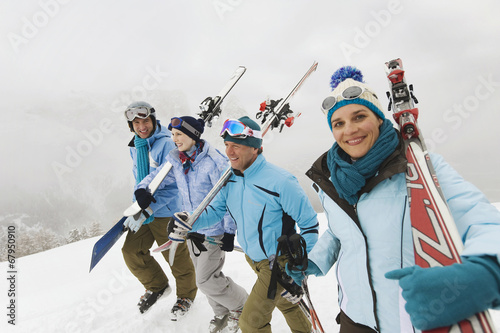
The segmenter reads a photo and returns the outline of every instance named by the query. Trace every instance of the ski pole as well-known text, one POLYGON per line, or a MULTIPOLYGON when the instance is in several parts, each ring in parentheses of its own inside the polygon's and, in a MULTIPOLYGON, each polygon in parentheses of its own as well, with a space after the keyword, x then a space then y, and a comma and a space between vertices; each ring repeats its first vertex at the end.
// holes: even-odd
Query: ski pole
POLYGON ((302 282, 302 288, 306 297, 309 307, 312 319, 313 319, 313 329, 318 330, 318 332, 324 333, 324 330, 322 326, 318 316, 315 310, 311 300, 307 283, 307 277, 303 271, 304 276, 304 280, 302 282), (317 324, 317 328, 315 324, 317 324))

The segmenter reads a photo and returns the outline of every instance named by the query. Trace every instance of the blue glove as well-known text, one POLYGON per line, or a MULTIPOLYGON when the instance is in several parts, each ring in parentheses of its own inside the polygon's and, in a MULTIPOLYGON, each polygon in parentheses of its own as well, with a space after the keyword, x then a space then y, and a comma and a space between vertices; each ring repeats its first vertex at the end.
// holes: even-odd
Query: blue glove
MULTIPOLYGON (((303 272, 304 271, 290 270, 288 267, 288 262, 285 266, 286 273, 295 281, 300 287, 305 276, 306 275, 313 275, 317 276, 322 274, 321 270, 319 269, 315 263, 310 260, 308 260, 308 265, 307 269, 303 272)), ((300 265, 296 267, 300 269, 302 268, 300 265)))
POLYGON ((415 266, 391 271, 385 274, 385 278, 399 280, 399 284, 402 289, 402 296, 407 302, 405 307, 415 328, 422 330, 430 330, 438 327, 449 326, 487 309, 500 305, 500 267, 495 257, 486 256, 478 257, 473 256, 463 260, 463 264, 456 264, 442 267, 422 268, 415 266))
POLYGON ((137 220, 133 217, 135 216, 129 216, 124 222, 123 226, 133 232, 137 232, 147 218, 142 212, 141 212, 137 220))
POLYGON ((137 201, 137 202, 142 209, 145 209, 149 207, 151 203, 152 202, 156 203, 156 201, 152 194, 147 190, 143 188, 142 188, 135 190, 134 194, 137 201))
POLYGON ((221 238, 222 243, 221 250, 229 252, 233 251, 234 247, 234 241, 235 235, 233 234, 228 233, 224 233, 224 235, 222 239, 221 238))

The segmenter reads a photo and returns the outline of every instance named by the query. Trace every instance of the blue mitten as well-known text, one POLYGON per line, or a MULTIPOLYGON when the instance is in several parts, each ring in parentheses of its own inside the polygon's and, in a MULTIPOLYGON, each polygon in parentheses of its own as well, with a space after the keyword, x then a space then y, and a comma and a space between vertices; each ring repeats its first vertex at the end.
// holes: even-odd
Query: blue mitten
MULTIPOLYGON (((310 260, 308 260, 308 265, 307 269, 303 272, 304 271, 290 270, 288 267, 288 262, 285 266, 286 273, 300 286, 302 285, 302 280, 304 279, 305 275, 313 275, 317 276, 323 273, 321 271, 315 263, 310 260)), ((297 268, 301 269, 301 266, 297 266, 297 268)))
POLYGON ((442 267, 422 268, 415 266, 391 271, 385 274, 385 278, 399 280, 399 284, 402 289, 402 296, 407 302, 405 307, 415 328, 422 330, 427 330, 454 324, 484 310, 500 305, 500 266, 495 257, 487 256, 478 257, 475 256, 463 259, 463 263, 442 267))

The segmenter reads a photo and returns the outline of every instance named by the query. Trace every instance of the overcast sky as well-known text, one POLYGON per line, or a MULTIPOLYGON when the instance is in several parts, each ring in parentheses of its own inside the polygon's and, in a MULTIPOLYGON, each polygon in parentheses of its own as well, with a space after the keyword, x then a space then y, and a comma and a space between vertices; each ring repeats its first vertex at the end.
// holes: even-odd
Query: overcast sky
MULTIPOLYGON (((12 203, 26 201, 26 195, 39 193, 51 201, 50 193, 57 193, 75 201, 92 203, 100 213, 108 210, 114 216, 121 214, 124 191, 116 202, 104 197, 116 195, 112 188, 130 188, 130 163, 126 144, 131 137, 121 112, 133 100, 144 99, 154 104, 165 123, 173 115, 194 114, 203 98, 218 92, 233 71, 241 64, 249 69, 227 100, 233 109, 254 117, 260 103, 268 96, 274 99, 285 96, 315 59, 319 67, 292 102, 292 109, 303 113, 295 125, 282 134, 274 134, 266 140, 266 158, 301 177, 316 157, 332 145, 333 140, 319 105, 329 91, 329 77, 341 65, 355 65, 363 71, 366 81, 378 94, 383 106, 387 105, 384 62, 399 57, 403 59, 408 80, 420 102, 420 123, 430 149, 443 155, 466 178, 483 190, 491 201, 500 202, 500 166, 498 128, 500 121, 500 26, 498 1, 350 1, 248 0, 134 1, 0 0, 0 63, 3 121, 0 125, 4 138, 0 144, 4 158, 1 165, 2 203, 15 214, 23 210, 12 203)), ((217 140, 215 128, 209 137, 217 140)), ((305 188, 311 185, 300 179, 305 188)), ((132 191, 125 196, 128 203, 132 191)))

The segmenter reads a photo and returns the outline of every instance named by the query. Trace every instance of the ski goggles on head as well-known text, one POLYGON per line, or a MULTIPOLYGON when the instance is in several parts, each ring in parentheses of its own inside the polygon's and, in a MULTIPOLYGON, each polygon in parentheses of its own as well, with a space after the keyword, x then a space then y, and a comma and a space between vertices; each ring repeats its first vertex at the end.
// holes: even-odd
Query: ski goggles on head
POLYGON ((137 107, 128 109, 124 112, 125 116, 128 121, 132 121, 136 118, 144 119, 148 118, 151 114, 151 112, 150 108, 146 107, 142 106, 144 107, 137 107))
POLYGON ((252 129, 241 122, 237 120, 231 119, 227 119, 224 123, 221 131, 219 136, 223 137, 228 133, 231 137, 244 139, 248 137, 252 137, 262 139, 262 135, 261 131, 252 129))
POLYGON ((365 91, 370 93, 376 97, 376 95, 372 93, 368 90, 362 87, 358 86, 348 86, 340 95, 334 96, 329 96, 324 99, 321 106, 322 111, 326 114, 330 110, 337 104, 339 96, 346 100, 352 100, 360 97, 365 91))
POLYGON ((171 128, 179 129, 184 128, 188 130, 190 132, 199 137, 200 137, 201 133, 188 123, 182 119, 177 117, 173 117, 175 118, 171 118, 171 120, 170 124, 171 128))

